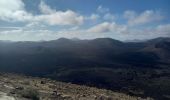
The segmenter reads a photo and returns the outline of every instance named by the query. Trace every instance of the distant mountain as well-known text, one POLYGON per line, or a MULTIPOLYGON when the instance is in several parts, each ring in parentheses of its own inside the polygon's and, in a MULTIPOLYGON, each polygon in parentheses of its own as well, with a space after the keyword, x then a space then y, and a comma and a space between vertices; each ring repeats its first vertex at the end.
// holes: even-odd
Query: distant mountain
POLYGON ((148 42, 152 43, 165 42, 163 41, 170 42, 170 37, 158 37, 160 38, 156 38, 154 39, 148 40, 148 42))
POLYGON ((135 95, 150 96, 157 98, 166 99, 165 94, 170 96, 170 85, 167 85, 170 80, 170 38, 158 38, 142 42, 123 42, 109 38, 99 38, 91 40, 85 40, 60 38, 60 39, 50 41, 30 42, 4 42, 0 41, 0 71, 7 72, 11 72, 22 73, 34 76, 48 77, 57 80, 79 84, 83 84, 91 86, 96 86, 102 88, 106 88, 111 89, 117 91, 125 92, 129 94, 135 95), (161 88, 156 84, 156 82, 160 84, 161 88), (163 82, 164 79, 167 83, 163 82), (155 89, 159 89, 156 92, 155 89))
POLYGON ((150 40, 146 43, 148 44, 144 49, 143 51, 147 52, 151 52, 155 54, 159 57, 162 62, 165 62, 170 63, 170 52, 169 54, 170 50, 170 38, 157 38, 155 39, 150 40))
POLYGON ((99 38, 92 40, 75 40, 63 38, 61 38, 57 40, 38 42, 0 42, 0 63, 1 67, 5 70, 11 70, 11 71, 15 70, 19 71, 18 68, 20 69, 20 73, 21 71, 22 73, 24 68, 26 71, 30 71, 26 69, 28 69, 33 68, 30 72, 36 72, 40 69, 46 72, 46 69, 53 71, 59 66, 84 67, 92 67, 96 66, 101 67, 99 66, 112 67, 129 66, 146 67, 150 66, 151 67, 160 67, 154 65, 158 65, 161 63, 169 63, 170 55, 170 45, 169 38, 159 38, 150 40, 145 42, 135 43, 127 42, 127 43, 116 40, 109 38, 99 38))
POLYGON ((126 40, 123 42, 144 42, 148 40, 146 40, 134 39, 130 40, 126 40))

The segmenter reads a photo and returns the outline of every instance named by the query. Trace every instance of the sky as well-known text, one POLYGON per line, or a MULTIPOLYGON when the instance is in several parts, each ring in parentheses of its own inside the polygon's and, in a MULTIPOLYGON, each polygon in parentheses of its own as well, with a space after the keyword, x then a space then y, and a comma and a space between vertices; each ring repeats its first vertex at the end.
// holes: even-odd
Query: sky
POLYGON ((93 39, 96 38, 103 38, 107 37, 115 39, 124 41, 125 40, 133 40, 139 39, 137 40, 150 39, 160 37, 170 37, 170 0, 0 0, 0 40, 23 41, 32 41, 53 40, 64 37, 67 38, 93 39))

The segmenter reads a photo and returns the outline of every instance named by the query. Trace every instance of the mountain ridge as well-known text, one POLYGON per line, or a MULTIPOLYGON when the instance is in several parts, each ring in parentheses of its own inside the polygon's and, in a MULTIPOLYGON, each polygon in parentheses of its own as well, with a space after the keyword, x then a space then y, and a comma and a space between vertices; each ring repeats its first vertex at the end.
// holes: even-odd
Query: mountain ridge
POLYGON ((100 38, 92 40, 76 40, 76 41, 62 38, 58 40, 37 42, 0 42, 0 71, 5 72, 10 72, 21 73, 32 76, 36 76, 50 78, 56 80, 65 82, 69 82, 96 87, 110 89, 116 91, 124 92, 130 94, 140 96, 147 96, 166 100, 165 94, 170 96, 169 85, 163 81, 170 82, 169 78, 170 74, 170 63, 169 39, 160 38, 149 41, 141 42, 137 43, 131 42, 123 42, 109 38, 100 38), (156 83, 159 83, 163 89, 160 89, 156 83), (158 89, 157 91, 154 89, 158 89))

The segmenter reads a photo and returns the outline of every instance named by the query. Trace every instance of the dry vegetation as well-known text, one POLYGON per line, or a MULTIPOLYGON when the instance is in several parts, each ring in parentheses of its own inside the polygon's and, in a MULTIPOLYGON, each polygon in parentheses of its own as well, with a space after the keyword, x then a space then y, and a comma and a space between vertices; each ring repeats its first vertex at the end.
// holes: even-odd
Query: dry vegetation
MULTIPOLYGON (((146 100, 139 97, 134 97, 120 93, 118 93, 103 89, 99 89, 91 87, 77 85, 69 83, 58 82, 53 80, 47 79, 29 77, 21 75, 11 74, 1 74, 0 77, 0 86, 1 90, 0 91, 5 93, 9 96, 13 97, 17 100, 146 100)), ((151 98, 147 98, 147 100, 151 100, 151 98)))

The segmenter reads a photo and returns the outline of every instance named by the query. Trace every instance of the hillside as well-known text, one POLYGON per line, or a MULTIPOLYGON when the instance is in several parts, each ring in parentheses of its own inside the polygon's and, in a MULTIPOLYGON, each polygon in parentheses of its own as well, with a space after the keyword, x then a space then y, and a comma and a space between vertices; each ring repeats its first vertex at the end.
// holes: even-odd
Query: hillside
MULTIPOLYGON (((69 83, 58 82, 53 80, 41 78, 35 77, 37 78, 20 75, 12 74, 7 74, 1 73, 0 76, 0 100, 146 100, 139 97, 134 97, 120 93, 118 93, 103 89, 99 89, 91 87, 77 85, 69 83)), ((147 100, 152 100, 151 98, 147 98, 147 100)))
POLYGON ((76 84, 84 85, 101 88, 109 89, 115 91, 122 92, 131 95, 146 97, 151 97, 158 100, 168 100, 170 95, 170 38, 158 38, 146 41, 140 42, 124 42, 116 40, 109 38, 99 38, 91 40, 85 40, 60 38, 60 39, 50 41, 28 42, 18 42, 0 41, 0 72, 12 72, 25 74, 31 76, 35 76, 48 78, 69 83, 70 82, 76 84))

